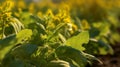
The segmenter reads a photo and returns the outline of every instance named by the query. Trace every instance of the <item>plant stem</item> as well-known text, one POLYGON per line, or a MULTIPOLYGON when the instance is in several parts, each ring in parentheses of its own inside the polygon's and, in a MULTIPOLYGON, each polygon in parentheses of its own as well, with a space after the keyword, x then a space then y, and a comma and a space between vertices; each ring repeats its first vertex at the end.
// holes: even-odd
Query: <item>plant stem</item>
POLYGON ((2 29, 2 40, 4 38, 5 26, 5 22, 3 20, 2 29))

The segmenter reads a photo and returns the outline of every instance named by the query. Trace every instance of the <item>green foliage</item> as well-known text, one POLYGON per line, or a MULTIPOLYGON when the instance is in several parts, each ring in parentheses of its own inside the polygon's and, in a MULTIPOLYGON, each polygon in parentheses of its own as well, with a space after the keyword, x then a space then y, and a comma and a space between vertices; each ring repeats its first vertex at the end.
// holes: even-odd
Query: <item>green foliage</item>
POLYGON ((86 64, 87 60, 82 53, 82 52, 71 47, 65 46, 61 46, 56 49, 56 53, 59 58, 67 61, 75 66, 77 65, 79 67, 84 67, 86 64))
POLYGON ((85 48, 81 46, 84 44, 87 44, 89 41, 89 35, 88 31, 82 31, 84 32, 80 32, 78 35, 71 37, 73 38, 69 38, 66 42, 67 45, 82 51, 86 49, 85 48))
POLYGON ((18 57, 24 59, 30 58, 28 57, 30 56, 37 50, 37 46, 35 45, 31 45, 27 44, 25 45, 21 45, 11 50, 13 51, 10 53, 16 57, 18 57))
POLYGON ((110 54, 114 54, 112 47, 108 44, 101 40, 90 39, 89 43, 83 46, 87 48, 85 51, 90 54, 99 54, 103 55, 110 54))
POLYGON ((16 45, 24 42, 30 38, 32 34, 32 31, 27 29, 21 31, 16 35, 12 35, 5 38, 1 40, 0 41, 0 51, 1 57, 0 55, 0 60, 2 60, 7 53, 16 45))
POLYGON ((89 7, 85 6, 83 6, 82 0, 81 1, 81 3, 79 2, 70 0, 69 4, 67 5, 61 2, 56 5, 56 4, 49 2, 47 6, 42 4, 39 7, 39 2, 37 3, 32 2, 34 3, 29 2, 29 3, 24 2, 24 0, 16 1, 12 0, 7 1, 7 0, 2 2, 4 3, 0 5, 0 66, 3 67, 58 67, 84 67, 88 64, 92 64, 93 61, 97 61, 102 64, 102 63, 99 59, 92 55, 101 55, 114 54, 114 52, 110 44, 114 44, 120 40, 120 36, 118 32, 116 31, 119 26, 118 21, 119 23, 118 15, 117 13, 115 14, 110 11, 106 10, 109 8, 103 8, 103 6, 99 4, 104 0, 100 0, 100 3, 99 0, 90 0, 91 3, 87 3, 89 7), (78 3, 74 5, 74 2, 78 3), (57 8, 52 6, 57 6, 57 8), (16 6, 13 4, 17 4, 16 6), (75 5, 76 7, 72 6, 75 5), (77 8, 80 7, 80 9, 77 8))
POLYGON ((56 66, 61 67, 70 67, 70 64, 68 62, 60 60, 53 60, 55 61, 51 61, 51 62, 47 64, 47 67, 58 67, 56 66))

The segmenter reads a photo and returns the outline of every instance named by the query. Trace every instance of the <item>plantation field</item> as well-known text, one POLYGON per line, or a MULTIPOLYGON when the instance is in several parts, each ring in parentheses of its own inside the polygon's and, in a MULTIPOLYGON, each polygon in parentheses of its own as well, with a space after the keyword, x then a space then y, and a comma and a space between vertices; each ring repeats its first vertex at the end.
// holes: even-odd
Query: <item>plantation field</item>
POLYGON ((120 0, 0 0, 0 67, 120 67, 120 35, 120 0))

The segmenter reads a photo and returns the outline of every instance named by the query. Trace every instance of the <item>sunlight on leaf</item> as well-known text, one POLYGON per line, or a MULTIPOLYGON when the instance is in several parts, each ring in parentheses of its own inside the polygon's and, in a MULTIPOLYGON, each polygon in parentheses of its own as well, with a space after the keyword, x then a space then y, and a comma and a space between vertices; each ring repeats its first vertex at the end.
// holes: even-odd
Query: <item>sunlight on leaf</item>
POLYGON ((70 38, 66 41, 66 45, 70 46, 79 50, 83 50, 82 51, 86 49, 81 45, 86 44, 89 42, 89 35, 88 31, 84 31, 82 32, 77 35, 70 38))
POLYGON ((0 59, 1 61, 4 57, 11 49, 12 48, 16 45, 23 42, 24 41, 25 41, 29 38, 31 37, 32 33, 32 31, 28 29, 25 29, 21 31, 16 35, 12 35, 1 40, 0 41, 0 59))

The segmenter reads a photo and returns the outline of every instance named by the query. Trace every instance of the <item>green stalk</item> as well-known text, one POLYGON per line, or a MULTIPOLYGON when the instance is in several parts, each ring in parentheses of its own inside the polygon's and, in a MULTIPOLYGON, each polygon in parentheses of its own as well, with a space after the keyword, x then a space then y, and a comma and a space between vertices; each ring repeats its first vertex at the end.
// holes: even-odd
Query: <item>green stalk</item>
POLYGON ((5 26, 5 22, 3 20, 2 29, 2 40, 4 38, 5 26))

